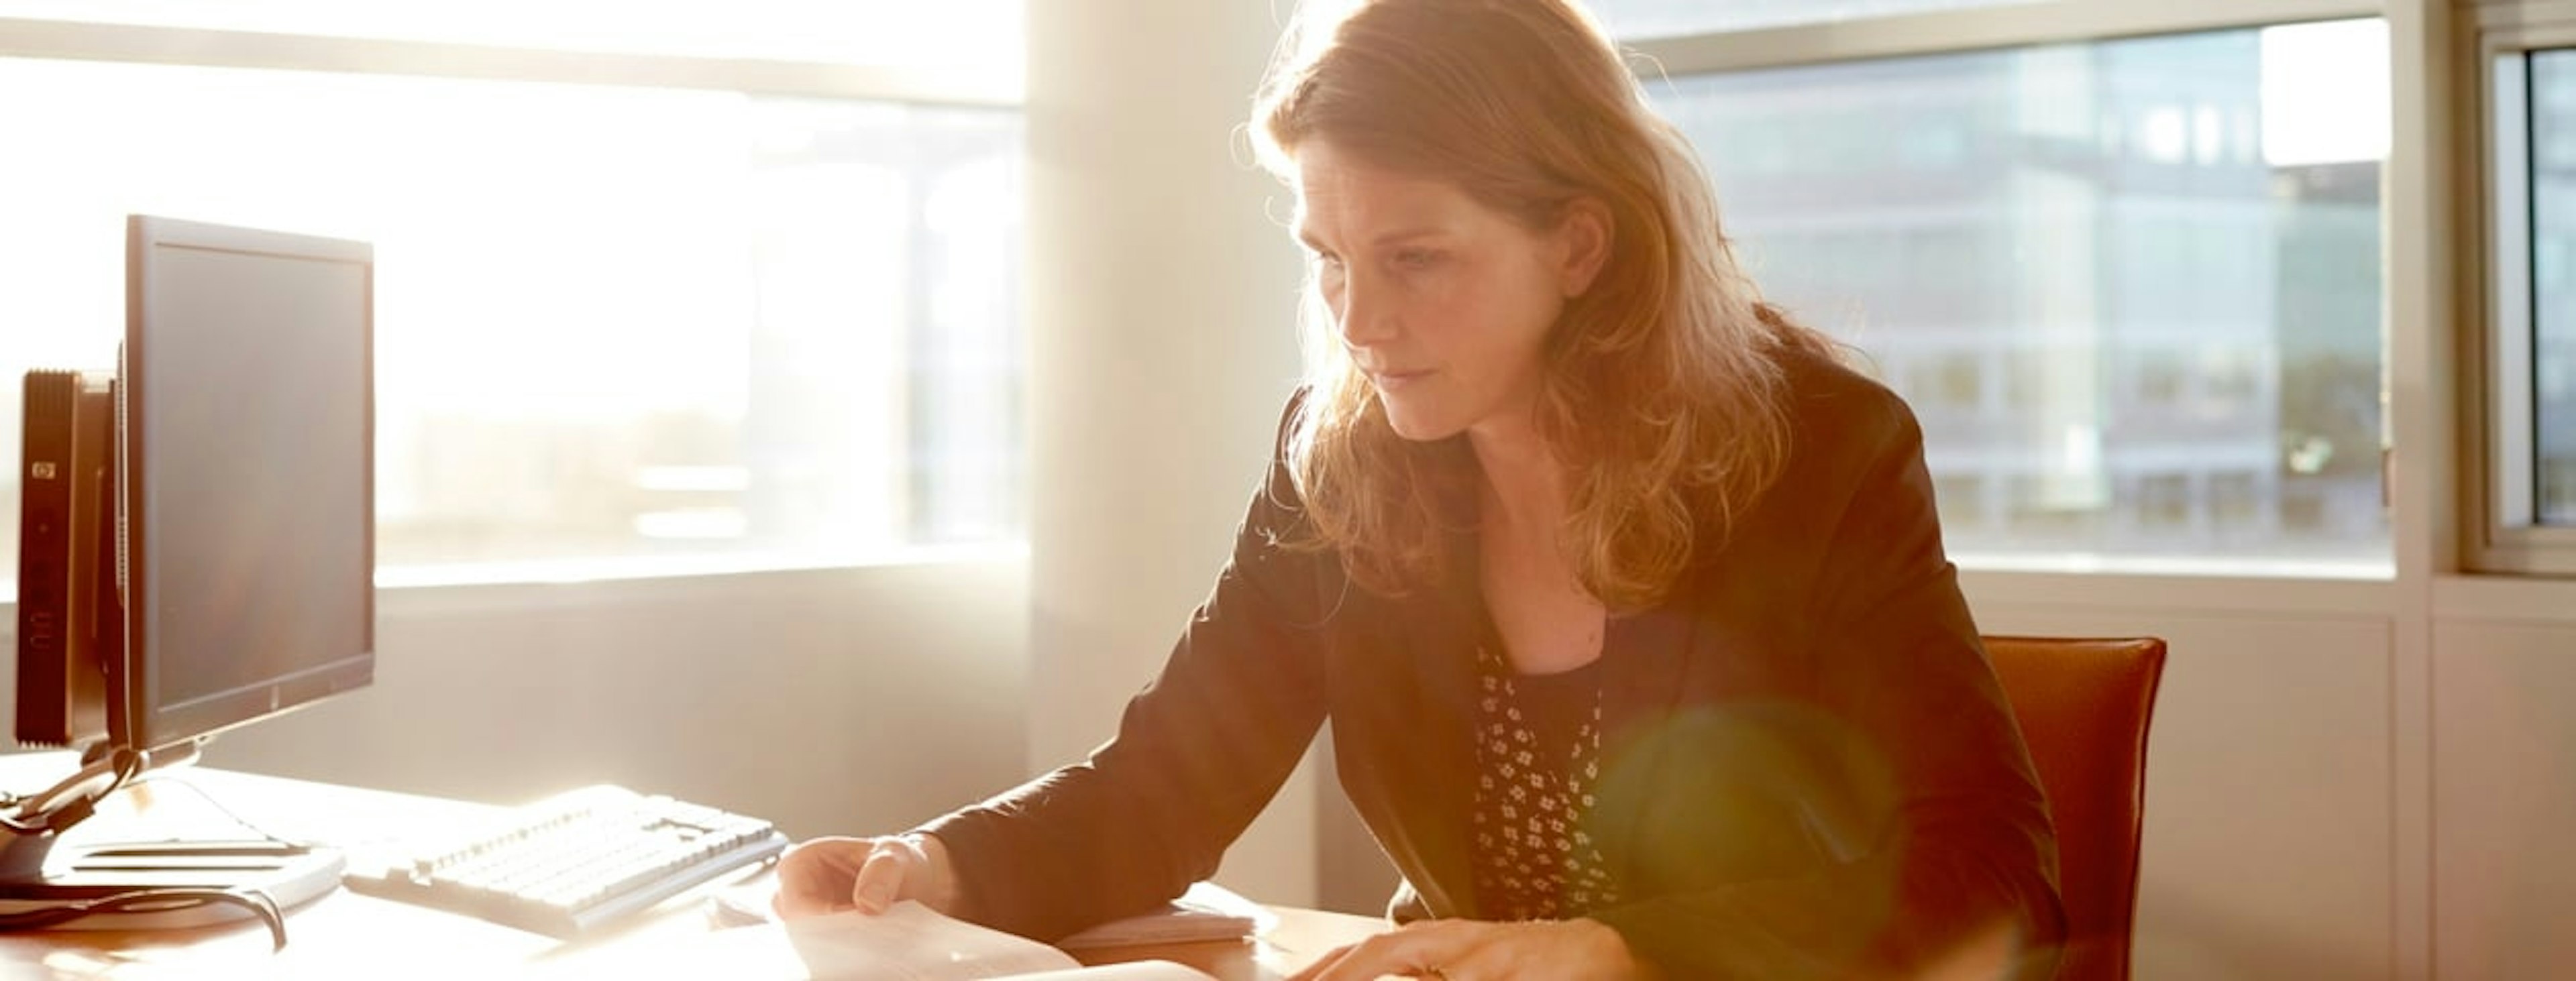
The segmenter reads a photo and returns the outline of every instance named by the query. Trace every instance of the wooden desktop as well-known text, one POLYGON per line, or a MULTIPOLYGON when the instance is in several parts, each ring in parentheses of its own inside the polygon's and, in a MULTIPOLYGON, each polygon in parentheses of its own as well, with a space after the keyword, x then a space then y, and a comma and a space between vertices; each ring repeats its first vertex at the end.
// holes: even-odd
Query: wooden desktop
MULTIPOLYGON (((340 978, 360 977, 490 977, 542 972, 549 963, 618 945, 661 943, 676 935, 708 931, 700 894, 687 894, 609 934, 570 943, 469 918, 340 890, 287 914, 287 948, 273 952, 268 931, 254 921, 163 932, 71 930, 0 932, 0 980, 183 977, 340 978)), ((244 837, 244 822, 277 837, 347 846, 410 838, 493 810, 490 805, 193 767, 145 782, 117 795, 71 837, 244 837)), ((1157 959, 1177 961, 1229 981, 1283 978, 1327 951, 1385 928, 1381 919, 1276 906, 1278 924, 1255 940, 1083 950, 1075 955, 1086 963, 1157 959)), ((70 770, 69 756, 50 753, 0 757, 0 785, 24 792, 70 770)))

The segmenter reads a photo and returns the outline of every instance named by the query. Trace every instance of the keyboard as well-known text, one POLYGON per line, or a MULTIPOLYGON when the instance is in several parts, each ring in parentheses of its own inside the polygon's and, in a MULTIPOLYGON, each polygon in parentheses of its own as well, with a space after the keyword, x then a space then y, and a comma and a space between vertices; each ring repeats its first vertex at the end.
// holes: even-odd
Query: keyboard
POLYGON ((379 854, 357 851, 343 880, 353 892, 441 909, 564 939, 573 939, 599 931, 691 888, 777 856, 789 842, 771 823, 663 796, 650 796, 612 785, 596 785, 509 810, 497 821, 449 839, 400 845, 379 854))

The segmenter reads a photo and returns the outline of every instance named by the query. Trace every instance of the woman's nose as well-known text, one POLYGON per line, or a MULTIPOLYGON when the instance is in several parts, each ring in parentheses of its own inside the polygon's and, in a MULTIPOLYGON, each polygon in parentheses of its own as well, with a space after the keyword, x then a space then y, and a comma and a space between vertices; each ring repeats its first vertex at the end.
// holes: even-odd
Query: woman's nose
POLYGON ((1336 311, 1339 321, 1339 329, 1346 345, 1353 348, 1364 348, 1385 343, 1397 335, 1397 323, 1391 307, 1379 296, 1375 284, 1364 283, 1362 276, 1352 276, 1343 283, 1336 311))

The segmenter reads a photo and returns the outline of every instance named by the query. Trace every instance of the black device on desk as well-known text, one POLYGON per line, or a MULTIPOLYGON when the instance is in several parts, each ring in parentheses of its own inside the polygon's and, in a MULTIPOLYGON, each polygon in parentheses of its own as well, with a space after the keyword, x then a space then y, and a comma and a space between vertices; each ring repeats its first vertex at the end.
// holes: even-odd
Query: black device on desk
POLYGON ((272 841, 114 840, 114 829, 88 828, 83 846, 63 840, 106 797, 156 767, 189 761, 214 734, 370 684, 373 676, 373 248, 361 242, 133 215, 127 223, 125 331, 113 372, 31 371, 25 381, 16 739, 24 745, 84 747, 82 768, 48 790, 0 800, 0 927, 173 925, 253 912, 278 927, 278 910, 330 892, 343 865, 331 851, 272 841))

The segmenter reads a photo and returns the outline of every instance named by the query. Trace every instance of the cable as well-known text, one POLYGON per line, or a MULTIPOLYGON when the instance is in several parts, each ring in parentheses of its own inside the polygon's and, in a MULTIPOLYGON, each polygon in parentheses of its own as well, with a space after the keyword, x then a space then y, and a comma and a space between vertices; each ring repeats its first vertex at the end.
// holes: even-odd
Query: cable
MULTIPOLYGON (((225 904, 246 907, 270 930, 273 952, 283 951, 287 941, 283 910, 267 891, 246 887, 179 886, 139 888, 86 899, 67 899, 0 915, 0 931, 46 928, 93 916, 164 913, 225 904)), ((48 789, 32 795, 0 795, 0 830, 30 838, 50 838, 91 817, 100 802, 140 779, 155 764, 151 754, 117 746, 48 789)), ((241 819, 202 789, 189 785, 202 799, 236 823, 275 842, 293 847, 310 847, 302 843, 284 841, 241 819)))
POLYGON ((218 796, 185 777, 166 771, 156 771, 140 775, 133 780, 133 785, 173 786, 182 787, 193 793, 198 801, 211 808, 242 829, 266 841, 286 846, 308 849, 316 849, 322 847, 317 841, 282 837, 246 819, 222 803, 218 796))
POLYGON ((59 904, 0 915, 0 930, 39 929, 95 915, 176 911, 214 904, 231 904, 249 908, 269 929, 273 943, 272 952, 281 952, 288 943, 283 912, 269 895, 257 889, 225 889, 194 887, 136 889, 88 900, 65 901, 59 904))
POLYGON ((0 814, 0 829, 25 836, 60 833, 92 814, 96 804, 121 788, 146 767, 146 754, 120 746, 112 750, 106 760, 87 766, 44 791, 10 801, 13 813, 0 814), (84 785, 94 781, 101 775, 101 765, 110 779, 105 786, 94 791, 84 791, 84 785), (33 811, 38 820, 29 823, 18 815, 33 811))

